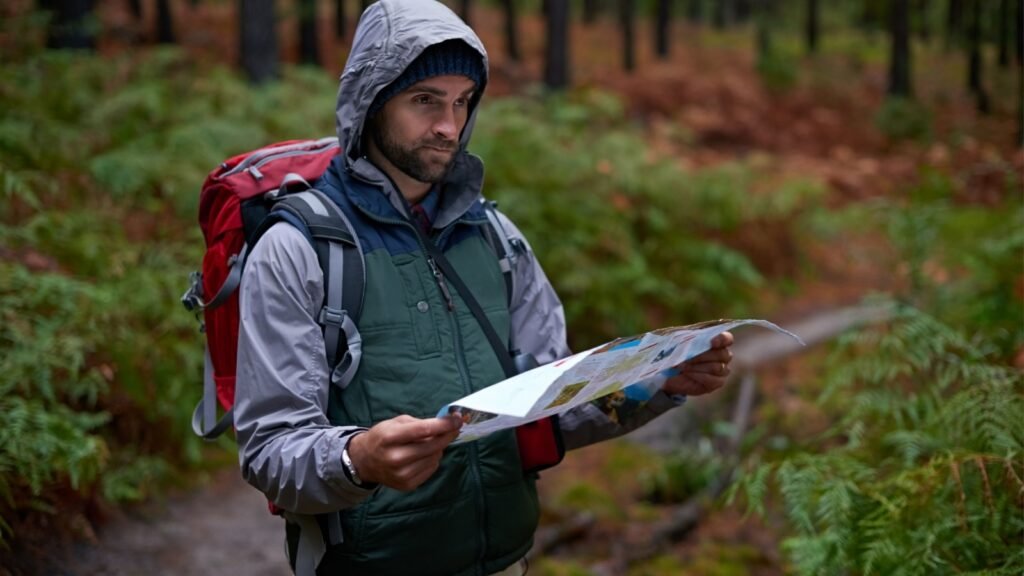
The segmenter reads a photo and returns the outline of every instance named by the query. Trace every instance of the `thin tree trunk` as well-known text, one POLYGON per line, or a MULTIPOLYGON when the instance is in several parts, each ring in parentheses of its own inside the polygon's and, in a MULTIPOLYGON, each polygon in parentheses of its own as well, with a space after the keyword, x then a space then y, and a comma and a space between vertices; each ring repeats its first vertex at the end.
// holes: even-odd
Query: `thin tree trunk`
POLYGON ((583 0, 582 14, 583 24, 589 25, 595 22, 599 8, 598 5, 598 0, 583 0))
POLYGON ((470 13, 471 9, 471 0, 460 0, 459 5, 459 14, 462 19, 467 25, 471 25, 470 13))
POLYGON ((241 65, 250 81, 256 85, 276 78, 278 74, 278 51, 274 5, 274 0, 240 0, 239 11, 241 65))
POLYGON ((1024 0, 1018 0, 1017 5, 1016 18, 1017 44, 1016 48, 1017 56, 1016 62, 1018 75, 1018 137, 1017 142, 1019 147, 1024 151, 1024 0))
POLYGON ((818 0, 807 0, 806 27, 806 49, 809 54, 813 54, 817 52, 819 35, 819 4, 818 0))
POLYGON ((669 31, 671 24, 672 0, 658 0, 657 5, 655 44, 656 52, 659 57, 663 59, 667 58, 669 54, 669 31))
POLYGON ((731 26, 734 20, 734 7, 733 0, 715 0, 713 18, 713 23, 716 28, 721 29, 731 26))
POLYGON ((373 1, 374 0, 361 0, 361 11, 365 11, 373 1))
POLYGON ((41 7, 46 11, 51 12, 52 16, 47 33, 47 47, 53 49, 72 49, 95 50, 96 44, 95 32, 91 22, 94 17, 94 0, 42 0, 41 7))
POLYGON ((752 3, 756 0, 732 0, 733 12, 732 14, 734 23, 744 23, 749 20, 753 11, 752 3))
POLYGON ((506 49, 509 59, 516 62, 520 61, 520 55, 518 39, 517 17, 516 10, 516 0, 502 0, 505 17, 504 23, 506 40, 506 49))
POLYGON ((912 94, 911 77, 911 57, 909 37, 909 0, 892 0, 890 17, 891 53, 888 93, 892 96, 909 98, 912 94))
POLYGON ((1016 4, 1017 8, 1014 20, 1016 24, 1016 59, 1019 64, 1024 63, 1024 0, 1018 0, 1016 4))
POLYGON ((337 39, 345 39, 347 32, 347 16, 345 8, 345 0, 335 0, 335 34, 337 39))
POLYGON ((550 89, 559 90, 567 88, 570 82, 569 71, 569 0, 546 0, 547 32, 547 40, 545 64, 545 83, 550 89))
POLYGON ((619 0, 620 14, 620 25, 622 33, 623 66, 626 71, 631 73, 635 68, 635 13, 634 6, 635 0, 619 0))
POLYGON ((923 41, 927 42, 931 39, 930 4, 929 0, 917 0, 916 3, 919 31, 920 36, 923 41))
POLYGON ((772 0, 759 0, 756 21, 756 34, 755 38, 756 42, 757 62, 762 63, 767 62, 772 55, 773 48, 771 34, 771 26, 773 18, 773 9, 772 0))
POLYGON ((947 5, 946 26, 946 38, 945 45, 947 50, 960 43, 963 29, 962 23, 963 19, 963 0, 949 0, 947 5))
POLYGON ((298 22, 299 26, 299 60, 301 64, 320 65, 317 26, 317 0, 299 0, 298 6, 299 12, 298 22))
POLYGON ((157 42, 163 44, 171 44, 175 42, 173 18, 170 6, 170 0, 157 0, 157 42))
POLYGON ((969 57, 968 61, 968 87, 975 96, 976 108, 979 113, 986 114, 990 111, 989 99, 983 84, 983 57, 981 47, 981 17, 982 11, 981 0, 970 0, 969 7, 971 11, 968 32, 969 57))
POLYGON ((1001 0, 999 10, 999 19, 997 23, 998 29, 998 64, 1000 68, 1005 69, 1009 67, 1010 61, 1010 40, 1012 21, 1010 0, 1001 0))
POLYGON ((703 11, 702 0, 687 0, 687 18, 689 22, 696 24, 700 23, 703 19, 703 11))
POLYGON ((136 20, 141 20, 143 16, 143 9, 141 0, 129 0, 129 7, 131 12, 133 16, 136 20))

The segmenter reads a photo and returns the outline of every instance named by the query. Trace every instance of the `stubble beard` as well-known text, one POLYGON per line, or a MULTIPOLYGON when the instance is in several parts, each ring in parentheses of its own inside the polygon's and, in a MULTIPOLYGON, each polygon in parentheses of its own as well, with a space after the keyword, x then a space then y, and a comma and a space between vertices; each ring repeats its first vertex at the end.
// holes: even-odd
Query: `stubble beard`
POLYGON ((456 158, 457 142, 434 139, 420 139, 407 146, 403 146, 387 129, 382 122, 374 122, 370 130, 373 141, 384 157, 393 165, 402 172, 417 181, 432 184, 436 184, 442 182, 448 173, 456 158), (449 151, 449 159, 443 162, 430 158, 439 153, 431 148, 449 151))

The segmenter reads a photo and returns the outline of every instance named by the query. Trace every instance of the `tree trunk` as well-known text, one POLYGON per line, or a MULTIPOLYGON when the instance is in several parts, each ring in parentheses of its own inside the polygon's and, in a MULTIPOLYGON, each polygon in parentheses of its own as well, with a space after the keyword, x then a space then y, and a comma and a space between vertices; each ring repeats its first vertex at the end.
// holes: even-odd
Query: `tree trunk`
POLYGON ((687 0, 687 17, 688 21, 694 24, 697 24, 701 22, 703 18, 703 11, 702 0, 687 0))
POLYGON ((808 53, 812 54, 816 53, 818 48, 819 28, 819 4, 818 0, 807 0, 806 27, 806 48, 808 53))
POLYGON ((365 11, 373 1, 374 0, 361 0, 361 11, 365 11))
POLYGON ((908 98, 912 96, 911 78, 911 55, 909 37, 909 0, 892 0, 890 19, 891 49, 888 95, 908 98))
POLYGON ((43 0, 40 5, 44 10, 52 13, 47 39, 47 47, 53 49, 73 49, 94 50, 96 45, 95 30, 92 24, 93 18, 94 0, 43 0))
POLYGON ((921 39, 928 43, 931 37, 930 6, 929 0, 916 0, 918 28, 921 39))
POLYGON ((1005 69, 1009 67, 1010 61, 1010 40, 1012 20, 1012 11, 1010 7, 1010 0, 1001 0, 999 10, 999 18, 997 23, 998 29, 998 64, 1000 68, 1005 69))
POLYGON ((250 81, 256 85, 276 78, 278 74, 278 51, 274 5, 274 0, 240 0, 239 9, 240 41, 240 50, 242 67, 250 81))
POLYGON ((143 9, 141 0, 129 0, 129 7, 131 12, 133 16, 136 20, 141 20, 143 17, 143 9))
POLYGON ((554 90, 559 90, 567 88, 570 82, 569 73, 569 0, 546 0, 547 32, 547 40, 544 77, 547 87, 554 90))
POLYGON ((345 0, 335 0, 335 32, 336 38, 344 40, 347 34, 347 22, 345 6, 345 0))
POLYGON ((635 10, 634 8, 635 0, 619 0, 620 14, 620 25, 622 33, 623 53, 623 67, 628 72, 632 72, 635 68, 635 10))
POLYGON ((163 44, 173 44, 175 40, 173 17, 170 6, 170 0, 157 0, 157 42, 163 44))
POLYGON ((505 18, 504 24, 506 40, 506 49, 509 59, 516 62, 520 61, 520 55, 518 39, 517 17, 516 10, 516 0, 502 0, 504 10, 505 18))
POLYGON ((655 46, 657 55, 663 59, 667 58, 669 54, 669 31, 671 23, 672 0, 658 0, 657 7, 655 46))
POLYGON ((733 0, 715 0, 713 18, 713 25, 719 29, 723 29, 733 24, 734 10, 733 0))
POLYGON ((969 17, 968 40, 969 51, 968 64, 968 87, 975 97, 977 112, 987 114, 990 110, 989 99, 983 84, 983 59, 981 41, 981 17, 982 11, 981 0, 970 0, 969 5, 970 13, 969 17))
POLYGON ((459 5, 459 14, 462 19, 466 24, 467 26, 471 26, 470 12, 471 8, 471 0, 460 0, 459 5))
POLYGON ((757 62, 762 63, 767 62, 772 55, 772 49, 771 26, 773 18, 773 7, 770 0, 758 0, 758 7, 756 21, 756 33, 755 37, 757 62))
POLYGON ((1016 59, 1018 64, 1024 63, 1024 0, 1018 0, 1016 4, 1017 5, 1016 14, 1014 20, 1016 24, 1016 59))
POLYGON ((752 3, 756 0, 732 0, 733 13, 732 14, 734 23, 744 23, 749 20, 753 11, 752 3))
POLYGON ((1018 106, 1018 137, 1017 142, 1020 148, 1024 151, 1024 0, 1018 0, 1016 13, 1017 41, 1016 51, 1017 55, 1018 89, 1018 96, 1017 100, 1018 106))
POLYGON ((946 39, 945 43, 947 50, 960 43, 962 36, 963 24, 962 26, 963 14, 963 0, 949 0, 947 8, 946 23, 946 39))
POLYGON ((597 0, 583 0, 582 14, 583 22, 584 24, 589 25, 595 22, 599 8, 597 0))
POLYGON ((303 64, 320 65, 317 26, 317 0, 298 0, 299 62, 303 64))

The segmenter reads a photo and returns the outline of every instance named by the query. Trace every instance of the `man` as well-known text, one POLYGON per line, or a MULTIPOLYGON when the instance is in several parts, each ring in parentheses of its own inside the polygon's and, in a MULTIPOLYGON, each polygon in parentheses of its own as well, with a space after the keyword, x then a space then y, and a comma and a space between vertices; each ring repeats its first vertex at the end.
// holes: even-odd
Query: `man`
MULTIPOLYGON (((479 38, 441 3, 428 0, 383 0, 370 6, 360 21, 339 89, 336 124, 343 151, 316 186, 340 206, 358 235, 367 264, 363 313, 359 322, 363 354, 357 375, 344 391, 330 381, 321 329, 315 320, 323 300, 323 278, 313 249, 301 230, 286 223, 276 223, 254 247, 245 268, 240 297, 239 374, 235 418, 243 476, 286 513, 290 563, 298 574, 522 574, 538 516, 535 475, 522 472, 514 434, 508 431, 451 447, 462 423, 458 417, 432 418, 439 406, 505 378, 477 320, 425 251, 414 226, 420 227, 445 254, 501 335, 543 363, 568 355, 562 306, 531 251, 525 251, 515 268, 511 305, 496 257, 481 232, 487 218, 480 201, 483 163, 466 151, 480 98, 487 81, 487 57, 479 38)), ((587 405, 562 416, 560 431, 569 450, 630 431, 681 402, 681 396, 707 393, 722 386, 728 373, 732 337, 726 332, 711 351, 690 362, 631 421, 613 422, 595 406, 587 405)), ((502 215, 503 226, 518 238, 522 234, 502 215)))

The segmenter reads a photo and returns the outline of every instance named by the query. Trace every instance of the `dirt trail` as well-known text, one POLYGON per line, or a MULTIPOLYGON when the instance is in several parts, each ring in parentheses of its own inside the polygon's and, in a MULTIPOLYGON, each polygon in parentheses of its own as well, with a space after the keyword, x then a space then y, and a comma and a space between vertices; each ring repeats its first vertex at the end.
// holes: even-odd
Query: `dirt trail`
POLYGON ((216 474, 209 485, 186 494, 171 496, 163 503, 153 503, 118 516, 98 531, 96 544, 79 544, 67 556, 59 573, 65 576, 137 576, 141 575, 180 576, 209 575, 285 576, 291 573, 285 559, 283 520, 268 513, 265 498, 241 479, 237 469, 229 469, 216 474))

